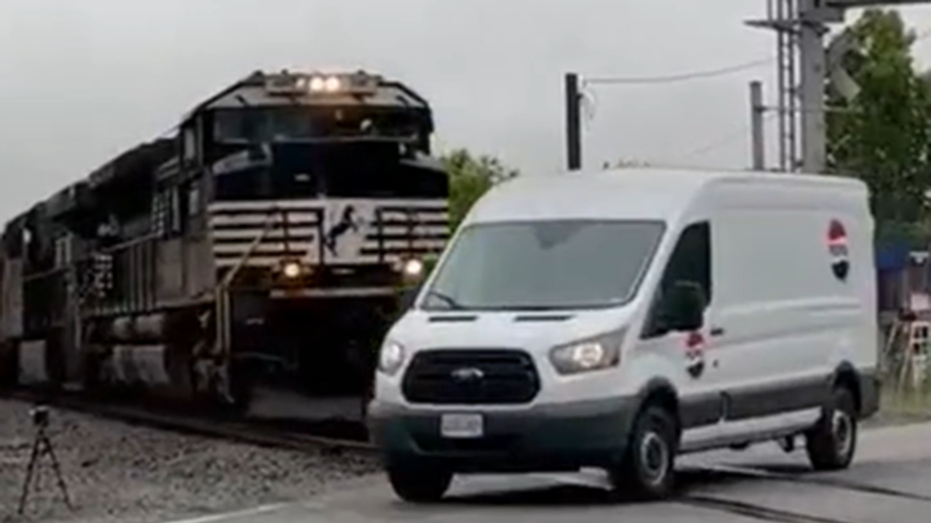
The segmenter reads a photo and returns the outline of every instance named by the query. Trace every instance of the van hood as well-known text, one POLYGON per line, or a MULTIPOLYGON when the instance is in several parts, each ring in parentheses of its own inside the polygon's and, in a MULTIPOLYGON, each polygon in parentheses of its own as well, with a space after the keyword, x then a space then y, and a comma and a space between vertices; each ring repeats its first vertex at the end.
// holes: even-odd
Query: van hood
POLYGON ((499 312, 477 311, 435 311, 409 310, 389 331, 387 339, 413 351, 437 348, 514 348, 535 352, 548 350, 554 346, 581 340, 616 330, 628 324, 630 307, 605 310, 567 311, 519 311, 499 312))

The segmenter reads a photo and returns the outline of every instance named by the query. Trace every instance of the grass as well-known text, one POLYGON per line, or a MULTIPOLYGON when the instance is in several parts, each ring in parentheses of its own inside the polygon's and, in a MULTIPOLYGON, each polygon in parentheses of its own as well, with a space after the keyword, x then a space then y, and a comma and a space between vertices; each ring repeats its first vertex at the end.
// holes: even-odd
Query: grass
POLYGON ((909 387, 899 387, 895 382, 885 384, 881 393, 881 400, 880 411, 865 424, 869 426, 885 426, 927 422, 931 422, 931 383, 925 383, 923 387, 916 389, 909 387))

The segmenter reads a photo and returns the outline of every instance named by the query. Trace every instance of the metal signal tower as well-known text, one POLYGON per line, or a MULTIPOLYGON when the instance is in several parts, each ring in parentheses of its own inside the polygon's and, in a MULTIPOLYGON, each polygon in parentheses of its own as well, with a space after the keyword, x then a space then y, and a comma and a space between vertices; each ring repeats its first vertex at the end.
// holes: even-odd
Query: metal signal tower
POLYGON ((767 0, 766 19, 748 22, 749 25, 766 28, 777 31, 777 105, 774 109, 777 113, 779 170, 788 172, 796 169, 800 162, 800 150, 798 137, 799 127, 799 97, 797 92, 799 72, 797 62, 798 36, 796 26, 798 10, 797 0, 767 0))
POLYGON ((856 8, 931 3, 931 0, 767 0, 767 15, 765 19, 746 22, 751 26, 775 30, 777 34, 777 59, 778 105, 773 109, 778 110, 780 170, 789 172, 799 170, 811 173, 824 173, 826 166, 825 85, 829 78, 847 99, 855 98, 859 88, 842 67, 840 57, 848 51, 853 44, 853 38, 836 38, 831 47, 825 50, 824 35, 829 32, 828 24, 843 23, 846 10, 856 8))

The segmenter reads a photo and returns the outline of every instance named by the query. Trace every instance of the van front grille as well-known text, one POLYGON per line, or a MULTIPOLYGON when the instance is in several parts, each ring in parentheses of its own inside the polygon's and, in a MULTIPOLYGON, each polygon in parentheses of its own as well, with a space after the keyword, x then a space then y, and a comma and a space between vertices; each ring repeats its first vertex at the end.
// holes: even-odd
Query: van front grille
POLYGON ((540 390, 539 376, 531 356, 524 351, 509 349, 445 349, 421 351, 415 355, 406 372, 402 384, 402 391, 407 401, 412 403, 469 405, 474 404, 522 404, 531 402, 540 390))

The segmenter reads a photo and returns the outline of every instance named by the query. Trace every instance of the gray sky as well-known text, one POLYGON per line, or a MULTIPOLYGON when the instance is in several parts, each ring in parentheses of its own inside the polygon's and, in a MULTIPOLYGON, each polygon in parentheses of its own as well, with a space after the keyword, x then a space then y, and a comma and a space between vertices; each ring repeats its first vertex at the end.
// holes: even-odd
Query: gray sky
MULTIPOLYGON (((572 69, 588 76, 654 76, 717 68, 762 59, 775 54, 775 34, 743 26, 743 21, 763 14, 766 0, 159 0, 2 0, 0 8, 0 157, 4 187, 0 194, 0 217, 6 217, 86 173, 113 155, 172 126, 196 102, 255 69, 367 68, 402 79, 434 102, 441 147, 464 146, 496 155, 527 172, 553 172, 563 164, 562 74, 572 69)), ((598 87, 593 93, 597 103, 584 140, 589 165, 621 157, 668 163, 736 167, 747 165, 747 81, 758 78, 767 82, 767 98, 772 99, 774 64, 723 77, 666 85, 598 87)), ((906 8, 907 20, 921 31, 931 29, 931 8, 906 8)), ((915 46, 920 61, 931 64, 931 37, 915 46)))

